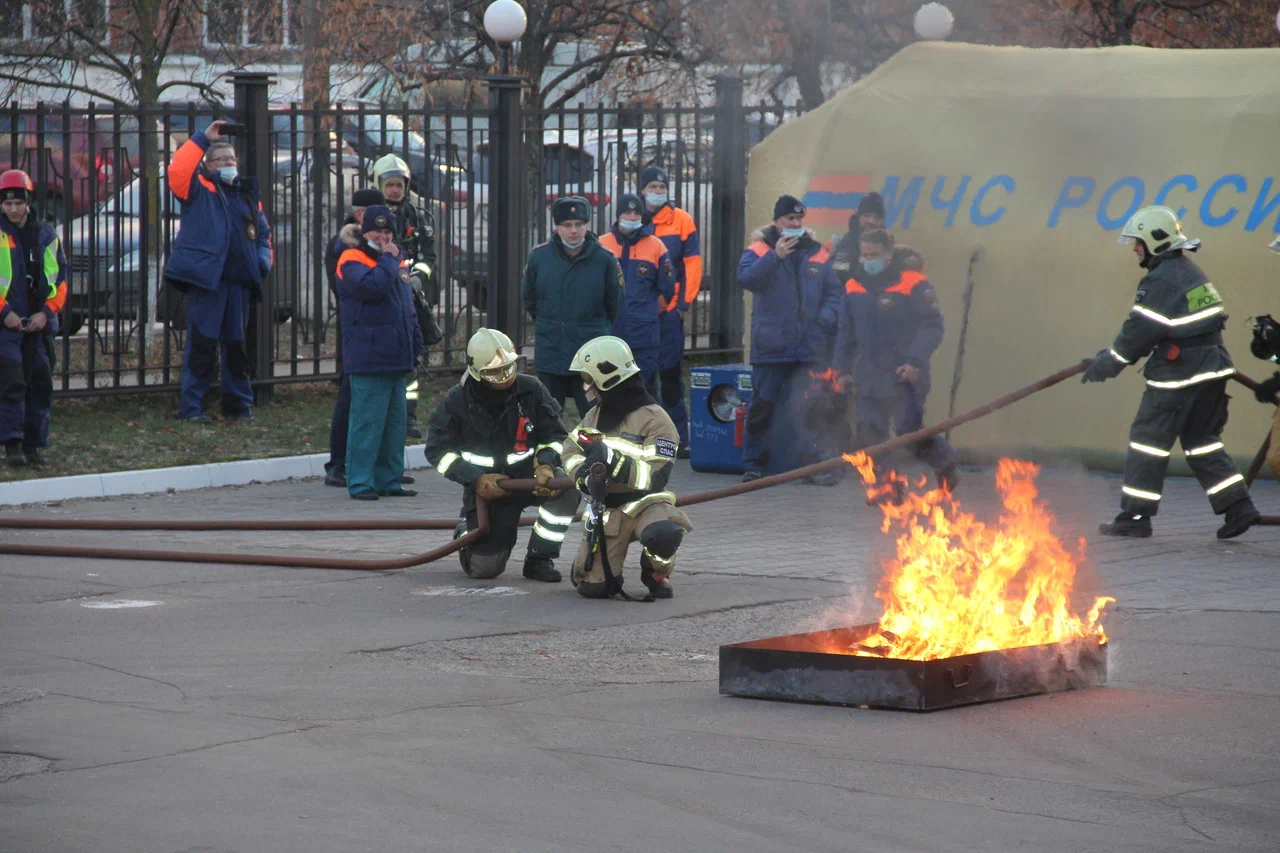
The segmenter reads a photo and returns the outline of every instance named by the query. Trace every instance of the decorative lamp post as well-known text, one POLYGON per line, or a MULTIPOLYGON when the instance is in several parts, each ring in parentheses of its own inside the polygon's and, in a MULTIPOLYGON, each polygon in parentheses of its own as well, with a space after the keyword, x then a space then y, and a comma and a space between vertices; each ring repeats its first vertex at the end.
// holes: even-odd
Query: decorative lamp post
POLYGON ((914 17, 914 29, 919 37, 926 40, 945 40, 950 36, 954 25, 954 18, 950 10, 943 4, 936 2, 930 2, 920 7, 914 17))
POLYGON ((510 64, 511 44, 522 37, 527 27, 527 17, 525 11, 516 0, 496 0, 486 8, 483 18, 483 25, 486 32, 499 46, 502 60, 502 74, 510 74, 510 64))

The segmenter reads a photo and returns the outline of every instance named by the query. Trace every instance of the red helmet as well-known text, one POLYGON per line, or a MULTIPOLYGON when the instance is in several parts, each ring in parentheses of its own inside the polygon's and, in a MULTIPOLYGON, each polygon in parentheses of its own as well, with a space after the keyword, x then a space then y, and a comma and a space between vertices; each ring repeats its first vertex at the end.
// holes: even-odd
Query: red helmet
POLYGON ((12 169, 0 174, 0 200, 5 200, 17 198, 30 202, 35 189, 34 184, 28 174, 21 170, 12 169))

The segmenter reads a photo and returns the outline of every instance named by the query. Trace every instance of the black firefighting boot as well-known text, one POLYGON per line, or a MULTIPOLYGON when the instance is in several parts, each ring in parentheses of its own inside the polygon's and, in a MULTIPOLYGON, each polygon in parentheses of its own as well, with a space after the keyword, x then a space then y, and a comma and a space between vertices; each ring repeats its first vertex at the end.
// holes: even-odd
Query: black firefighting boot
POLYGON ((346 488, 346 484, 345 466, 334 466, 326 469, 324 483, 326 486, 346 488))
POLYGON ((42 467, 48 463, 41 453, 39 448, 26 448, 24 447, 22 451, 26 464, 33 467, 42 467))
POLYGON ((804 477, 803 482, 809 485, 825 487, 835 487, 839 482, 839 476, 834 472, 826 471, 804 477))
POLYGON ((554 560, 545 557, 526 556, 523 568, 523 578, 548 583, 559 583, 562 579, 562 575, 554 566, 554 560))
POLYGON ((683 442, 680 442, 677 449, 677 459, 686 459, 690 458, 691 452, 689 443, 687 441, 683 442))
POLYGON ((654 599, 673 599, 673 591, 670 583, 664 578, 656 578, 653 573, 653 567, 648 554, 642 553, 640 562, 641 568, 641 581, 654 599))
POLYGON ((939 488, 953 495, 959 483, 960 479, 956 465, 953 464, 936 474, 939 488))
POLYGON ((1221 540, 1233 538, 1242 534, 1259 521, 1262 516, 1248 497, 1238 501, 1227 508, 1223 525, 1217 531, 1217 538, 1221 540))
POLYGON ((1113 522, 1100 524, 1098 529, 1102 534, 1116 537, 1147 538, 1152 535, 1152 526, 1150 517, 1121 512, 1113 522))
POLYGON ((423 434, 418 426, 417 419, 417 412, 418 400, 408 400, 406 403, 406 436, 412 438, 419 439, 423 439, 423 434))
POLYGON ((758 468, 747 468, 744 472, 741 478, 741 482, 750 482, 761 479, 763 475, 763 471, 758 468))
POLYGON ((11 467, 20 467, 26 465, 27 461, 21 447, 20 440, 13 440, 5 444, 5 453, 6 463, 11 467))

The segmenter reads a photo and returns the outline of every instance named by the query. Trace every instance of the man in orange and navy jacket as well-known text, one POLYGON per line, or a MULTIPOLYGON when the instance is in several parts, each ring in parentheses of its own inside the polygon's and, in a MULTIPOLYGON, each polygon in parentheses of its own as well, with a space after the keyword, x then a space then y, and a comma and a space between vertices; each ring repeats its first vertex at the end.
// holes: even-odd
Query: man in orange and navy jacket
POLYGON ((626 294, 624 307, 613 323, 613 334, 623 339, 630 348, 645 385, 654 397, 658 396, 661 339, 660 318, 666 314, 666 308, 673 300, 676 289, 676 275, 667 249, 662 240, 644 232, 644 207, 639 195, 625 194, 619 198, 617 209, 618 218, 610 232, 600 237, 600 244, 614 254, 622 269, 626 294))
POLYGON ((685 338, 683 326, 683 317, 695 300, 700 290, 703 274, 698 231, 691 214, 669 201, 669 182, 667 173, 659 167, 649 167, 642 172, 639 184, 645 204, 646 230, 666 245, 676 276, 676 293, 674 299, 668 299, 660 317, 660 358, 659 369, 660 401, 677 428, 680 444, 677 454, 679 458, 688 458, 688 413, 684 402, 683 363, 685 338))
POLYGON ((12 466, 45 464, 40 449, 48 444, 52 390, 53 335, 58 329, 58 316, 67 298, 67 263, 55 229, 39 220, 32 209, 34 185, 27 173, 13 169, 0 174, 0 203, 4 209, 0 221, 0 440, 5 446, 6 463, 12 466))
MULTIPOLYGON (((740 260, 737 276, 740 286, 753 293, 751 328, 752 399, 747 412, 743 460, 745 467, 743 482, 761 478, 771 456, 771 430, 781 407, 810 384, 810 366, 829 360, 843 296, 837 277, 826 263, 827 253, 804 226, 805 206, 793 196, 784 195, 775 202, 773 224, 757 233, 740 260)), ((817 461, 822 455, 817 436, 799 417, 783 411, 787 426, 798 447, 801 463, 817 461)), ((835 485, 836 477, 828 472, 807 479, 812 485, 835 485)))
POLYGON ((253 399, 250 365, 244 343, 250 300, 261 300, 261 288, 273 264, 270 228, 263 212, 256 179, 238 176, 236 150, 221 132, 223 122, 213 122, 206 131, 198 131, 178 149, 167 169, 167 179, 171 190, 181 203, 181 224, 164 271, 166 282, 186 295, 188 320, 179 414, 187 422, 210 423, 204 403, 221 357, 221 393, 224 418, 251 422, 253 399))
MULTIPOLYGON (((902 435, 922 428, 925 400, 931 385, 930 360, 943 339, 944 325, 934 289, 923 273, 904 269, 895 257, 894 239, 881 229, 860 234, 859 264, 845 286, 846 294, 841 313, 833 365, 843 376, 842 384, 852 383, 856 406, 855 449, 888 441, 891 427, 902 435)), ((941 435, 911 445, 913 454, 934 468, 941 487, 952 490, 958 482, 955 451, 941 435)))

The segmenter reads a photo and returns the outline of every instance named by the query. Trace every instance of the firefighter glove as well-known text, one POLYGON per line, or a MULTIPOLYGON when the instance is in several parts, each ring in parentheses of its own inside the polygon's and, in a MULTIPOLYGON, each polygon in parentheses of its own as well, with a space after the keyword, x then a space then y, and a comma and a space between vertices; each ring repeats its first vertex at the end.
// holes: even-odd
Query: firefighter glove
POLYGON ((1101 350, 1090 362, 1082 377, 1082 383, 1101 382, 1113 377, 1112 366, 1113 361, 1108 350, 1101 350))
POLYGON ((1255 393, 1257 400, 1262 403, 1272 404, 1276 404, 1276 395, 1280 393, 1280 372, 1277 372, 1270 378, 1260 383, 1255 393))
POLYGON ((499 481, 505 479, 504 475, 499 473, 489 473, 481 476, 476 483, 476 494, 487 500, 494 500, 507 497, 509 493, 498 485, 499 481))
POLYGON ((592 464, 597 463, 603 463, 607 469, 611 469, 613 464, 615 455, 611 449, 606 445, 603 439, 597 439, 586 449, 585 456, 584 470, 589 470, 592 464))
POLYGON ((554 478, 555 472, 552 466, 545 464, 540 464, 535 466, 534 473, 534 477, 538 483, 538 487, 533 490, 533 495, 541 497, 549 497, 559 494, 560 490, 547 487, 547 483, 554 478))

